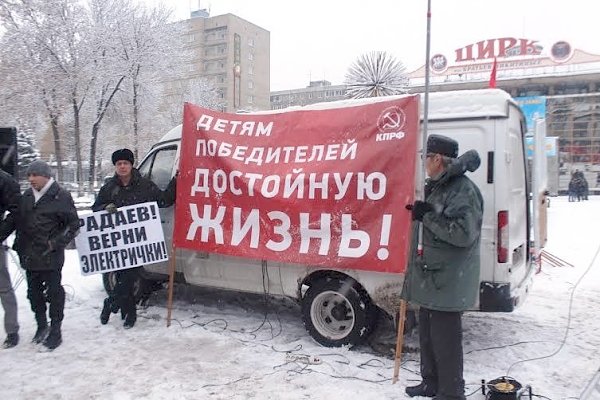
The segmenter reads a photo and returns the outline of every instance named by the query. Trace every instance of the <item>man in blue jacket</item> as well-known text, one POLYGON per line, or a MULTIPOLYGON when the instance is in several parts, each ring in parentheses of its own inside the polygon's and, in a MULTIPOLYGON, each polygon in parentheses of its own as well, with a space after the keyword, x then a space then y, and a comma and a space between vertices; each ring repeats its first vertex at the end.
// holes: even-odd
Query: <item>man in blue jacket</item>
POLYGON ((480 263, 480 237, 483 214, 483 199, 477 186, 464 175, 464 169, 449 168, 458 155, 458 142, 445 136, 431 134, 428 138, 425 165, 428 178, 425 188, 425 201, 416 201, 412 207, 413 220, 420 221, 423 228, 423 255, 417 254, 417 229, 413 229, 413 244, 402 297, 413 305, 419 306, 419 332, 422 382, 418 385, 405 388, 410 397, 416 396, 433 397, 437 400, 464 400, 463 362, 461 313, 473 307, 478 291, 480 263))

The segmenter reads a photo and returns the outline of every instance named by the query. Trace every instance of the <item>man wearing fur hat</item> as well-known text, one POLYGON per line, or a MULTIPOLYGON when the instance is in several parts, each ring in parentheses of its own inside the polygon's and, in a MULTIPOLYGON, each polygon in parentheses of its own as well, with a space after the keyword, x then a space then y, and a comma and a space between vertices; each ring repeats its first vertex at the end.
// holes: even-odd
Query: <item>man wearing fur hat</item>
MULTIPOLYGON (((114 151, 112 155, 112 161, 115 168, 115 175, 106 181, 100 190, 95 202, 92 207, 93 212, 104 210, 115 213, 119 207, 154 201, 158 203, 159 207, 167 207, 175 203, 176 187, 176 178, 172 179, 165 190, 161 191, 154 182, 142 176, 137 169, 133 167, 134 157, 132 150, 125 148, 114 151)), ((124 327, 128 329, 133 327, 137 318, 134 290, 134 281, 141 267, 116 271, 117 282, 114 292, 104 300, 100 318, 102 324, 108 323, 111 312, 116 313, 121 309, 121 315, 124 320, 124 327)))
POLYGON ((415 201, 411 208, 413 221, 420 221, 423 229, 422 241, 423 247, 422 255, 417 254, 418 229, 413 230, 413 243, 402 297, 413 305, 419 306, 420 369, 422 381, 419 385, 407 387, 405 392, 411 397, 418 396, 433 397, 437 400, 464 400, 463 362, 461 313, 473 307, 476 301, 480 264, 480 236, 483 214, 483 200, 479 188, 464 174, 465 168, 453 168, 457 163, 458 143, 449 137, 433 134, 428 136, 425 166, 429 178, 425 184, 425 201, 415 201))
POLYGON ((31 186, 22 195, 17 212, 10 213, 0 231, 0 241, 4 240, 12 231, 16 230, 14 247, 19 256, 21 267, 25 269, 28 286, 28 297, 37 322, 37 330, 32 340, 35 344, 42 343, 50 350, 54 349, 62 343, 61 328, 64 313, 65 293, 61 283, 61 272, 65 257, 64 250, 67 245, 76 235, 79 229, 79 220, 71 194, 59 186, 52 177, 51 169, 44 161, 36 160, 31 163, 27 170, 27 178, 31 186), (46 301, 49 302, 50 329, 48 330, 46 301))

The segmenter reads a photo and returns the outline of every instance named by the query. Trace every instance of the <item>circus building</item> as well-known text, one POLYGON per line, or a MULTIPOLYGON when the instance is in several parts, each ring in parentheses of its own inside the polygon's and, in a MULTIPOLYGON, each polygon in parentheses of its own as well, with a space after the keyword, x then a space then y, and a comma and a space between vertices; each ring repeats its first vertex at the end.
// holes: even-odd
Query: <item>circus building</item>
MULTIPOLYGON (((546 145, 548 160, 550 187, 555 186, 553 191, 565 190, 572 173, 578 170, 584 173, 591 190, 600 184, 600 56, 575 48, 567 40, 547 44, 530 38, 505 37, 484 40, 458 48, 451 54, 433 53, 430 62, 430 91, 441 91, 485 88, 493 85, 510 93, 523 108, 530 132, 535 119, 546 118, 546 145), (495 68, 495 79, 491 78, 493 68, 495 68)), ((423 92, 425 84, 425 65, 409 74, 411 92, 423 92)))

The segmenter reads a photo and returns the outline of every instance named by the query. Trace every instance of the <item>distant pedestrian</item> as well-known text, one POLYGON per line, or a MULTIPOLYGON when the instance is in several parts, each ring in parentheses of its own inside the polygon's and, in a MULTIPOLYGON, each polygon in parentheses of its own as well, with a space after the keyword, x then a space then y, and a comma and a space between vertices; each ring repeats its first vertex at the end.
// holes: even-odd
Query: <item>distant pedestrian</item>
POLYGON ((79 227, 79 219, 70 193, 65 190, 52 178, 51 169, 44 161, 36 160, 31 163, 27 170, 27 178, 31 187, 24 192, 20 200, 17 213, 10 213, 0 231, 0 240, 4 241, 11 232, 16 229, 14 248, 18 253, 21 265, 26 272, 28 287, 28 298, 37 323, 37 330, 31 342, 41 343, 50 350, 54 349, 62 343, 61 327, 64 315, 65 293, 61 283, 61 272, 65 257, 64 250, 67 245, 77 234, 79 227), (50 329, 48 329, 46 301, 49 305, 50 329))
MULTIPOLYGON (((17 313, 17 302, 10 277, 6 257, 6 251, 3 244, 0 248, 0 298, 4 311, 4 326, 7 336, 3 344, 3 348, 11 348, 17 345, 19 341, 19 329, 17 313)), ((15 179, 9 174, 0 169, 0 218, 4 217, 5 212, 14 213, 17 211, 21 195, 19 186, 15 179)), ((4 226, 8 223, 4 218, 0 223, 0 230, 9 228, 4 226)))

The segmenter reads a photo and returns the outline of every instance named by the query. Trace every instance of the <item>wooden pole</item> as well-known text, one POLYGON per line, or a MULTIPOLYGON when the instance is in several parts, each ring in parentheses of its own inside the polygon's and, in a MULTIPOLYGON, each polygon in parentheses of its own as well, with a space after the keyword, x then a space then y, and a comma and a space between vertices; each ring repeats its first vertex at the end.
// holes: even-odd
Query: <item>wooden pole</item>
POLYGON ((173 296, 174 276, 176 268, 176 248, 173 242, 172 246, 171 255, 169 262, 169 274, 168 293, 167 310, 168 308, 167 319, 167 327, 169 327, 171 323, 172 308, 173 296))
POLYGON ((406 300, 401 300, 400 306, 397 336, 395 356, 394 371, 392 382, 392 385, 396 383, 398 379, 401 362, 402 354, 403 343, 404 333, 404 328, 406 312, 406 300))
MULTIPOLYGON (((168 292, 167 307, 168 311, 167 314, 167 327, 170 327, 171 322, 172 308, 173 297, 174 283, 174 277, 176 269, 176 248, 175 244, 174 235, 176 231, 176 207, 177 193, 180 189, 179 188, 176 192, 175 204, 173 206, 173 228, 171 236, 172 243, 171 256, 169 260, 169 268, 168 266, 169 274, 168 292)), ((179 160, 177 160, 178 163, 177 170, 174 177, 178 182, 179 178, 179 160)), ((184 105, 184 113, 186 107, 188 107, 184 105)), ((180 187, 180 183, 176 186, 180 187)))

